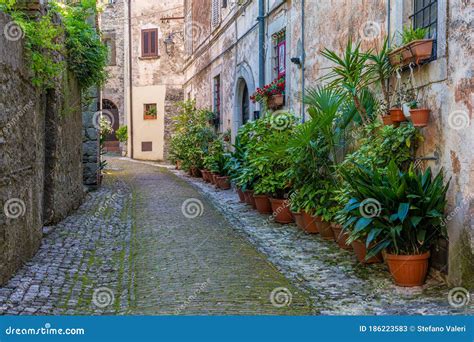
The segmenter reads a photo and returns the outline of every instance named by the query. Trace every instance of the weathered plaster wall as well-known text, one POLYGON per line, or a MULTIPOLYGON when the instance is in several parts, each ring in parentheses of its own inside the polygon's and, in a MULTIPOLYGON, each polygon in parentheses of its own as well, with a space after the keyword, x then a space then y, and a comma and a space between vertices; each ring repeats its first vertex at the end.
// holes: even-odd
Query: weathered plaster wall
MULTIPOLYGON (((13 41, 7 39, 3 33, 0 38, 0 201, 0 284, 5 282, 21 265, 34 255, 41 242, 43 223, 58 221, 79 205, 83 197, 82 180, 82 127, 79 86, 71 74, 64 73, 54 89, 44 93, 31 85, 29 69, 24 60, 24 43, 22 39, 13 41)), ((4 27, 12 18, 0 12, 0 27, 4 27)))

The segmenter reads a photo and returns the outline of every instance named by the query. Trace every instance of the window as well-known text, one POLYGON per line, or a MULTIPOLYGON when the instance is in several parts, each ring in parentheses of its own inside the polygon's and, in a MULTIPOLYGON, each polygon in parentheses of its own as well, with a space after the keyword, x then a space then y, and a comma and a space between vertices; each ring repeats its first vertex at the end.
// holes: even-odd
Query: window
POLYGON ((146 30, 142 30, 142 57, 154 57, 158 56, 158 29, 144 29, 146 30))
POLYGON ((218 130, 220 126, 221 110, 221 88, 220 75, 219 75, 214 78, 213 103, 214 109, 214 125, 216 129, 217 130, 218 130))
POLYGON ((212 7, 211 12, 212 16, 211 23, 213 28, 217 27, 220 23, 221 11, 221 7, 220 0, 212 0, 212 7))
POLYGON ((286 30, 282 30, 272 35, 273 45, 274 49, 273 68, 273 78, 279 78, 285 76, 286 70, 286 30))
POLYGON ((152 142, 142 142, 142 152, 151 152, 153 149, 152 144, 153 146, 152 142))
POLYGON ((433 50, 431 60, 436 59, 436 55, 437 25, 437 0, 413 0, 413 13, 410 17, 412 21, 413 28, 426 28, 428 31, 428 37, 434 39, 433 50))
POLYGON ((156 120, 157 118, 157 104, 155 103, 151 104, 144 104, 144 120, 156 120))
POLYGON ((108 51, 107 57, 107 61, 109 66, 115 66, 116 64, 116 50, 115 35, 104 35, 104 43, 107 48, 107 53, 108 51))
POLYGON ((227 0, 222 0, 222 8, 227 8, 228 2, 227 0))

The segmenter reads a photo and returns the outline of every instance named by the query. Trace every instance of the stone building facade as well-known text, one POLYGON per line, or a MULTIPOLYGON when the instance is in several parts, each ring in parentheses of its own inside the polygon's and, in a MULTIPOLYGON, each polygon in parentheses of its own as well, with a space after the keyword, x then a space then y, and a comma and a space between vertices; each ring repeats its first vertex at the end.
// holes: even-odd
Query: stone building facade
MULTIPOLYGON (((342 52, 349 37, 361 41, 363 49, 378 48, 386 35, 391 37, 416 19, 425 26, 429 25, 435 41, 436 58, 414 70, 415 85, 425 103, 431 110, 430 124, 422 130, 425 140, 417 152, 423 167, 431 166, 435 171, 444 168, 452 179, 449 192, 448 221, 449 243, 440 243, 439 255, 433 260, 452 284, 474 284, 474 183, 473 84, 473 29, 474 9, 469 1, 444 1, 388 0, 381 1, 265 0, 230 1, 218 0, 187 0, 185 6, 185 40, 184 88, 185 98, 195 98, 198 106, 210 108, 220 116, 220 131, 231 129, 233 137, 241 123, 261 115, 259 105, 248 100, 257 87, 272 82, 283 69, 286 80, 285 108, 301 116, 307 115, 301 100, 304 88, 322 84, 319 80, 331 65, 319 52, 325 48, 342 52), (259 45, 259 18, 264 21, 263 45, 259 45), (263 54, 265 63, 261 65, 258 58, 263 54), (419 17, 413 16, 416 10, 419 17)), ((406 81, 411 73, 406 70, 401 72, 402 81, 406 81)), ((399 36, 395 35, 390 44, 398 43, 399 36)))
POLYGON ((115 128, 121 125, 127 125, 129 133, 129 140, 127 144, 127 155, 133 158, 147 160, 163 160, 167 158, 168 143, 172 129, 173 117, 178 111, 177 103, 183 99, 182 87, 183 81, 182 69, 184 48, 183 15, 183 0, 157 1, 117 0, 105 2, 99 25, 104 33, 104 40, 109 47, 109 79, 103 90, 103 103, 107 105, 103 110, 116 123, 115 128))

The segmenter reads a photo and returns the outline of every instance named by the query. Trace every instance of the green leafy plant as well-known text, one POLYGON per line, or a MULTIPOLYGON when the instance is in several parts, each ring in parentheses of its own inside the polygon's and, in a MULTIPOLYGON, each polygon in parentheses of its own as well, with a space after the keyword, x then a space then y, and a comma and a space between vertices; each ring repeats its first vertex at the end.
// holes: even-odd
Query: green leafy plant
POLYGON ((434 178, 429 168, 424 172, 414 169, 413 164, 406 172, 400 171, 395 162, 391 161, 386 171, 377 170, 373 171, 358 165, 355 173, 343 173, 344 178, 352 184, 352 189, 353 198, 349 201, 344 210, 350 217, 345 226, 354 225, 350 238, 352 240, 364 237, 368 249, 367 259, 385 249, 392 254, 412 255, 421 254, 429 250, 438 239, 446 236, 445 228, 442 224, 446 202, 446 195, 449 185, 449 181, 444 185, 444 173, 442 169, 434 178), (367 213, 364 207, 369 199, 375 205, 377 210, 367 213))
POLYGON ((118 141, 122 143, 126 143, 128 140, 128 128, 125 124, 124 126, 120 126, 116 131, 115 134, 118 141))
POLYGON ((409 26, 405 26, 401 34, 402 40, 402 44, 405 45, 411 42, 416 40, 420 40, 425 38, 428 32, 428 28, 418 28, 414 29, 413 27, 409 26))

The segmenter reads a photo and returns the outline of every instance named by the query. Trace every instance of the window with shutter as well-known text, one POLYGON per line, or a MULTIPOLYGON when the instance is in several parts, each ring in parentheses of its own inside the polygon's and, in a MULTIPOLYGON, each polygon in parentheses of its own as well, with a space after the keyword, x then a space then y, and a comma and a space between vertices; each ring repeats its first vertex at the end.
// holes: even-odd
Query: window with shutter
POLYGON ((145 29, 147 30, 142 30, 142 57, 151 57, 158 56, 158 29, 145 29))
POLYGON ((212 0, 212 25, 213 27, 217 27, 220 23, 220 18, 221 10, 220 1, 222 0, 212 0))

